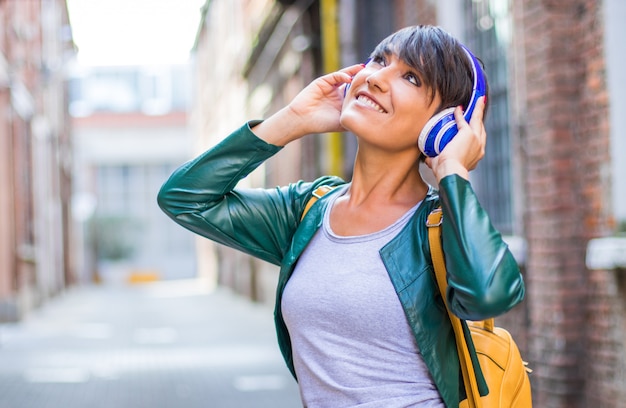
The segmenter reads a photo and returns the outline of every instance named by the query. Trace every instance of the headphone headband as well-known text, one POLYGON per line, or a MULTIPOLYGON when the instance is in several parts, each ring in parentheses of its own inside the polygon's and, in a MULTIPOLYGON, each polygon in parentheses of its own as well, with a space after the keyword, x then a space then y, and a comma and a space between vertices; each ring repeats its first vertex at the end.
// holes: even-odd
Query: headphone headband
MULTIPOLYGON (((436 114, 428 121, 422 130, 418 139, 418 145, 421 151, 426 155, 430 157, 434 157, 438 155, 448 142, 459 132, 453 114, 455 108, 451 108, 447 108, 436 114)), ((470 52, 468 48, 461 44, 470 61, 472 67, 473 83, 472 93, 467 108, 464 112, 464 119, 469 122, 477 103, 478 99, 486 94, 486 81, 484 72, 480 63, 476 57, 470 52)))

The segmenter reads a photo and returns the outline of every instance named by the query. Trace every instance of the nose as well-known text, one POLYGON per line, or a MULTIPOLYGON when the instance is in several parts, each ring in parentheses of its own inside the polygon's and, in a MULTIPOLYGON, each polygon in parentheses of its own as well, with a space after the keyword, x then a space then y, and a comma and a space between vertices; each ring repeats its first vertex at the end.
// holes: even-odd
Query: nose
POLYGON ((387 67, 380 67, 382 68, 376 69, 367 76, 366 82, 370 88, 376 88, 382 92, 386 92, 389 87, 389 77, 392 71, 387 67))

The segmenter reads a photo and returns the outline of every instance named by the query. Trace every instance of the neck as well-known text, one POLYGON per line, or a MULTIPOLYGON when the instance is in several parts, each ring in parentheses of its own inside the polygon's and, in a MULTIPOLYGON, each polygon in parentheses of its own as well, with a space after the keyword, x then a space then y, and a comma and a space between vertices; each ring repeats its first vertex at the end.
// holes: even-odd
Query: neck
POLYGON ((350 202, 356 205, 367 202, 388 205, 400 205, 410 207, 423 200, 427 193, 429 187, 422 177, 419 170, 419 164, 415 158, 408 157, 404 159, 399 157, 383 159, 379 156, 372 160, 357 154, 350 191, 350 202))

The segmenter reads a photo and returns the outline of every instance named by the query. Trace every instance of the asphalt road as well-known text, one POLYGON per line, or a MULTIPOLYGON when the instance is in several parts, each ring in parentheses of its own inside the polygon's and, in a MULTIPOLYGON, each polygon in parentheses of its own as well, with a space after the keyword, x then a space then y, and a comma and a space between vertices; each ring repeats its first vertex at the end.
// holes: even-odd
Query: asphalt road
POLYGON ((276 342, 270 307, 252 303, 223 289, 209 291, 200 281, 172 281, 132 286, 100 286, 76 288, 49 301, 18 324, 0 324, 0 408, 7 408, 144 408, 228 408, 269 407, 274 408, 301 407, 297 386, 284 365, 276 342))

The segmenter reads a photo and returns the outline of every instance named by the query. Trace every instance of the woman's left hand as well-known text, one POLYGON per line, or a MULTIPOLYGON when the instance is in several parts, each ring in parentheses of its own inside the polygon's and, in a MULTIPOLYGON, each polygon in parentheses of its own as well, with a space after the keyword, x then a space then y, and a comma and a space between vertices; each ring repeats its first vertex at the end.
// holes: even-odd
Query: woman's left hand
POLYGON ((469 171, 473 170, 484 156, 485 152, 486 138, 486 133, 483 121, 485 102, 485 97, 481 97, 477 103, 469 123, 465 120, 461 107, 457 107, 454 112, 455 120, 459 130, 457 134, 444 148, 438 156, 426 159, 426 164, 430 167, 439 182, 443 177, 452 174, 457 174, 465 179, 469 179, 469 171))
POLYGON ((269 143, 276 145, 283 146, 308 134, 340 131, 344 130, 340 123, 340 119, 345 87, 350 83, 354 75, 364 68, 362 64, 356 64, 317 78, 295 96, 293 100, 285 107, 272 115, 261 123, 254 127, 253 132, 259 137, 269 143))

